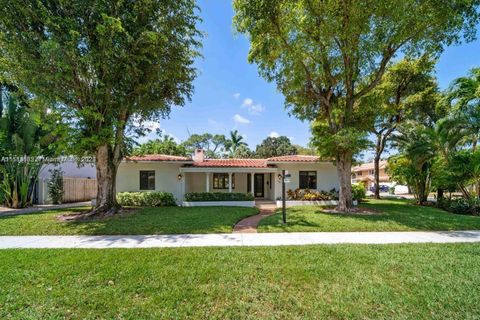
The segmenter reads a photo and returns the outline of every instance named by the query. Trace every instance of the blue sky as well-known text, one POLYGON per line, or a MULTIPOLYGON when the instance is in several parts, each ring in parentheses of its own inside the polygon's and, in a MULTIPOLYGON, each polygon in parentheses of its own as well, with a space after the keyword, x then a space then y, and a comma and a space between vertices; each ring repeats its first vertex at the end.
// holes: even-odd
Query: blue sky
MULTIPOLYGON (((228 134, 230 130, 237 129, 244 137, 249 146, 253 148, 269 135, 285 135, 291 138, 293 143, 303 145, 308 143, 310 136, 308 123, 302 122, 293 117, 289 117, 284 108, 282 95, 276 91, 275 85, 267 82, 258 75, 256 66, 247 62, 249 43, 243 35, 235 34, 232 25, 233 10, 230 1, 210 0, 199 1, 203 23, 198 27, 206 34, 203 40, 202 58, 196 63, 200 73, 195 82, 195 91, 190 102, 182 107, 173 107, 170 118, 159 122, 160 128, 177 139, 184 140, 191 133, 213 133, 228 134)), ((442 89, 447 87, 452 80, 467 73, 470 68, 480 65, 480 40, 472 43, 447 48, 441 57, 437 66, 437 76, 442 89)), ((153 133, 141 140, 156 137, 153 133)))

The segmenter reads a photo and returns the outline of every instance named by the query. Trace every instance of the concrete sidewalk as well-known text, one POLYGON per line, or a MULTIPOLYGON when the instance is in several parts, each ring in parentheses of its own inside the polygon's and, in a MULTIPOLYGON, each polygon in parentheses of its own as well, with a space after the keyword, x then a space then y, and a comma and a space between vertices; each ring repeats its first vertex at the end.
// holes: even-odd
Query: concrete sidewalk
POLYGON ((139 248, 172 247, 197 247, 220 246, 272 246, 295 245, 332 244, 378 244, 413 243, 448 243, 471 242, 480 242, 480 231, 446 231, 444 232, 329 232, 307 233, 272 233, 250 234, 204 234, 125 236, 0 236, 0 249, 15 248, 139 248))

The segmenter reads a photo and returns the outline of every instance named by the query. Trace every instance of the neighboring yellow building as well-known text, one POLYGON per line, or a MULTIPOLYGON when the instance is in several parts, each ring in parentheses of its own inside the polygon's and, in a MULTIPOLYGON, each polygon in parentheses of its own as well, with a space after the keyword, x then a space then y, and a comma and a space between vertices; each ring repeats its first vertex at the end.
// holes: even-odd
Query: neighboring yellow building
MULTIPOLYGON (((352 183, 364 183, 366 190, 371 190, 375 184, 374 173, 374 162, 369 162, 371 163, 366 163, 352 168, 352 183)), ((380 185, 384 185, 391 186, 392 182, 389 175, 386 172, 387 161, 380 161, 379 166, 380 171, 379 177, 380 185)))

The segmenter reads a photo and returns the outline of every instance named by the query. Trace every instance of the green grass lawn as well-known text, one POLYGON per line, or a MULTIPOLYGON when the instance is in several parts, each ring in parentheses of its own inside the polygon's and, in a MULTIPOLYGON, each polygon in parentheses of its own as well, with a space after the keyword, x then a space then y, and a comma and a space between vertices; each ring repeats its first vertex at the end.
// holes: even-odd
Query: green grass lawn
POLYGON ((0 319, 6 319, 247 319, 450 319, 474 319, 480 316, 480 289, 480 244, 411 244, 407 245, 353 245, 239 248, 117 249, 84 249, 0 250, 1 271, 0 276, 0 319))
POLYGON ((86 208, 73 208, 66 211, 48 211, 23 215, 0 217, 0 235, 73 235, 77 234, 92 235, 113 235, 156 234, 203 233, 228 233, 232 231, 232 226, 243 218, 257 213, 257 209, 253 208, 229 207, 161 207, 157 208, 146 208, 140 209, 135 213, 106 219, 98 221, 80 222, 62 222, 57 220, 56 216, 70 212, 78 212, 86 208))
POLYGON ((375 215, 348 215, 330 214, 322 213, 321 207, 309 206, 288 208, 287 213, 287 224, 283 226, 282 221, 281 210, 274 215, 262 220, 259 227, 259 232, 290 232, 367 231, 403 231, 426 230, 476 230, 480 229, 480 217, 475 216, 457 215, 438 209, 431 207, 416 206, 404 200, 369 200, 360 206, 375 209, 379 213, 375 215))

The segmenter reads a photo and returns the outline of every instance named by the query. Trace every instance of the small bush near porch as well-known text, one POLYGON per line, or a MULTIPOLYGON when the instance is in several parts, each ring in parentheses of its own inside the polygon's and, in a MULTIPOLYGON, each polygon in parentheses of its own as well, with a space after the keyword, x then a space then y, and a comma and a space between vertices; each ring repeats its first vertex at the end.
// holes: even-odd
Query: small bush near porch
POLYGON ((207 192, 194 192, 190 193, 185 193, 185 201, 195 202, 212 201, 253 201, 254 197, 252 193, 239 193, 207 192))
POLYGON ((13 216, 0 217, 0 235, 132 235, 202 233, 231 233, 235 223, 244 218, 258 213, 257 208, 234 207, 159 207, 157 208, 143 208, 132 211, 128 211, 117 216, 101 220, 69 222, 60 221, 56 218, 60 215, 82 211, 89 208, 78 208, 66 210, 45 211, 45 212, 13 216))
POLYGON ((171 206, 176 206, 175 198, 172 193, 164 192, 122 192, 117 194, 117 200, 121 206, 127 206, 150 207, 171 206))

